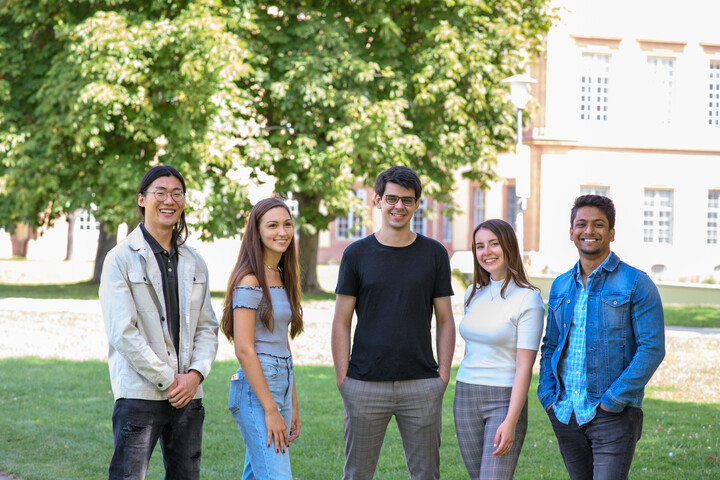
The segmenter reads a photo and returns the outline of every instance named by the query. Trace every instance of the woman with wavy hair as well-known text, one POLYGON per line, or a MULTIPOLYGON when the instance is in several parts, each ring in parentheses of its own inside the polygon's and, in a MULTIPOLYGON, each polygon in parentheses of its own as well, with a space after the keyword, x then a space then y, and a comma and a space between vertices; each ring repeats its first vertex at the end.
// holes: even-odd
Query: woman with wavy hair
POLYGON ((299 271, 292 216, 286 204, 278 198, 260 200, 251 210, 238 257, 228 284, 221 324, 222 331, 234 346, 240 367, 232 377, 229 396, 229 409, 241 432, 246 448, 243 479, 292 479, 288 446, 300 433, 300 423, 289 338, 293 338, 303 330, 302 309, 300 303, 299 271))
POLYGON ((461 454, 471 479, 512 479, 527 430, 527 398, 532 371, 543 329, 544 304, 537 288, 530 284, 525 272, 516 236, 511 226, 503 220, 493 219, 478 224, 473 233, 474 280, 465 295, 465 314, 458 331, 466 342, 465 354, 457 373, 454 403, 454 419, 461 454))

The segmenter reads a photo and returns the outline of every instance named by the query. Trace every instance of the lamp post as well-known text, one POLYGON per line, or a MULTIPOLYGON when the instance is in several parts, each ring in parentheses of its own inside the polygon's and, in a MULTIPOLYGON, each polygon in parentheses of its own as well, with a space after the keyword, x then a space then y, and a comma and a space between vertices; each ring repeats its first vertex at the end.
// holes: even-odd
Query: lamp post
POLYGON ((530 148, 522 143, 522 112, 526 107, 529 99, 528 88, 529 85, 538 81, 525 74, 511 76, 501 81, 510 85, 510 96, 511 102, 516 110, 516 145, 515 160, 516 196, 520 199, 516 220, 516 231, 518 239, 520 251, 524 259, 524 236, 523 211, 527 205, 527 201, 531 192, 530 172, 531 168, 530 163, 530 148))

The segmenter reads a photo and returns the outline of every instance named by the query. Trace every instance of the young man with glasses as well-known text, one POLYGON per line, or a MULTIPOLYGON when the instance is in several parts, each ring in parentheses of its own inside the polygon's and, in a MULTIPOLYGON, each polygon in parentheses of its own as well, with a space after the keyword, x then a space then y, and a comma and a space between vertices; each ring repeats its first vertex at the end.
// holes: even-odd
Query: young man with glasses
POLYGON ((138 187, 137 202, 143 221, 130 235, 109 252, 104 262, 99 293, 109 344, 108 360, 115 403, 113 413, 114 452, 109 469, 109 479, 144 479, 151 455, 158 440, 161 444, 166 472, 165 478, 195 480, 200 479, 202 425, 204 420, 201 383, 209 373, 217 351, 218 322, 211 306, 207 267, 201 257, 185 244, 187 229, 185 218, 185 181, 174 167, 161 165, 148 170, 138 187))
POLYGON ((343 479, 373 479, 388 421, 394 415, 399 428, 410 479, 439 479, 439 454, 443 395, 449 380, 451 363, 455 346, 455 327, 451 304, 452 289, 448 253, 439 242, 415 233, 411 229, 411 221, 420 201, 422 186, 417 174, 411 168, 396 166, 381 173, 376 179, 374 202, 382 214, 382 226, 377 232, 348 246, 341 261, 336 291, 337 297, 332 330, 332 348, 337 384, 344 402, 345 462, 343 479), (436 317, 436 338, 437 362, 433 355, 431 328, 433 309, 436 317), (353 312, 357 313, 357 323, 351 350, 351 326, 353 312))

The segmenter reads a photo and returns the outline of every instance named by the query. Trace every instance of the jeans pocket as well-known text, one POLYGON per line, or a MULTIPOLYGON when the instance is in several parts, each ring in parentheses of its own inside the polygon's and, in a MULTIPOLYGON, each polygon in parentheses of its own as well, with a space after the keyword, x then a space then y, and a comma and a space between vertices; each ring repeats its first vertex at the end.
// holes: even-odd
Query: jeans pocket
POLYGON ((229 393, 228 404, 228 408, 232 414, 233 414, 239 410, 241 404, 244 379, 244 377, 240 379, 235 379, 231 380, 229 393))
POLYGON ((264 375, 267 380, 271 380, 279 376, 279 367, 275 364, 269 364, 261 361, 261 365, 262 369, 264 375))

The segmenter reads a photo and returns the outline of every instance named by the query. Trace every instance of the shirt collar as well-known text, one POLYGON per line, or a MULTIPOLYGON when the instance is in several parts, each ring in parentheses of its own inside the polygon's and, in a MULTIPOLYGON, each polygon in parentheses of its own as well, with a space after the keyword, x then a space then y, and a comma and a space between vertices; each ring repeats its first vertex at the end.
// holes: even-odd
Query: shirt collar
POLYGON ((172 248, 168 253, 157 241, 145 228, 143 223, 140 223, 140 227, 142 231, 144 238, 149 245, 154 254, 164 253, 170 256, 174 255, 176 249, 172 248))
MULTIPOLYGON (((598 272, 608 264, 613 256, 613 252, 610 252, 600 265, 588 276, 588 284, 591 278, 598 272)), ((575 265, 573 269, 573 275, 576 282, 582 285, 582 278, 580 270, 580 262, 578 261, 575 265)))

